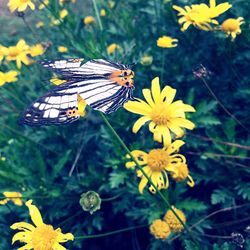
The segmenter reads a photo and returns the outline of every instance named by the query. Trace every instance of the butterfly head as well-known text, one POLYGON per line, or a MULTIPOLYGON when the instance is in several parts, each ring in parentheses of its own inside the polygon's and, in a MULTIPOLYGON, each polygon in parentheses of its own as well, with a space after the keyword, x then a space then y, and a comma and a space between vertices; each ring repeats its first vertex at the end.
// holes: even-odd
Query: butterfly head
POLYGON ((134 76, 134 72, 130 69, 126 69, 124 70, 118 70, 113 72, 109 77, 109 79, 116 82, 116 83, 125 87, 132 88, 134 86, 134 82, 133 78, 134 76))

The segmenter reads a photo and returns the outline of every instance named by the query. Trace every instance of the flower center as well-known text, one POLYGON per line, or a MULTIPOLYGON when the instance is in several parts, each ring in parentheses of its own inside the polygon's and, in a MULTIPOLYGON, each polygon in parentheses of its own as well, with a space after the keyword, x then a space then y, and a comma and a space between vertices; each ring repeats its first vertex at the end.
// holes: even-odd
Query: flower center
POLYGON ((13 57, 17 57, 19 55, 20 51, 15 47, 10 47, 8 53, 9 56, 13 57))
POLYGON ((222 27, 221 25, 222 30, 232 32, 237 31, 240 27, 238 20, 234 19, 227 19, 227 20, 223 22, 222 27))
POLYGON ((58 234, 53 228, 51 225, 49 225, 43 224, 43 225, 36 228, 33 233, 32 238, 32 243, 34 250, 52 250, 52 248, 56 241, 58 234))
POLYGON ((169 114, 165 105, 161 104, 159 105, 158 105, 153 109, 151 114, 151 118, 154 123, 158 125, 167 125, 167 121, 168 123, 170 116, 169 118, 169 114))
POLYGON ((148 165, 152 171, 160 171, 164 170, 164 169, 167 165, 167 156, 168 156, 166 152, 160 149, 154 149, 150 151, 148 155, 148 165))
POLYGON ((20 0, 21 3, 26 3, 30 1, 31 0, 20 0))

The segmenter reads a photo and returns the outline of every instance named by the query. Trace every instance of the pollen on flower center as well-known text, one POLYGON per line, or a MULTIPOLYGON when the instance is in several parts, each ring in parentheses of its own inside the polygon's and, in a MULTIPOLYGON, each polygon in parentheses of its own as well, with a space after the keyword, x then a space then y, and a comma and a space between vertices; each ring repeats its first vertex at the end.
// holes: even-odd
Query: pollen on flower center
POLYGON ((20 0, 22 4, 23 3, 26 3, 30 1, 31 0, 20 0))
POLYGON ((151 170, 156 171, 163 171, 167 164, 167 156, 166 152, 160 149, 154 149, 150 151, 148 155, 148 166, 149 166, 151 170))
POLYGON ((156 108, 153 109, 151 114, 151 118, 154 123, 158 125, 167 125, 167 123, 169 120, 169 115, 167 111, 166 106, 162 105, 157 105, 156 108))
POLYGON ((57 231, 55 231, 51 225, 49 225, 43 224, 35 229, 33 233, 32 239, 32 243, 34 247, 35 250, 51 250, 56 241, 58 235, 57 231))

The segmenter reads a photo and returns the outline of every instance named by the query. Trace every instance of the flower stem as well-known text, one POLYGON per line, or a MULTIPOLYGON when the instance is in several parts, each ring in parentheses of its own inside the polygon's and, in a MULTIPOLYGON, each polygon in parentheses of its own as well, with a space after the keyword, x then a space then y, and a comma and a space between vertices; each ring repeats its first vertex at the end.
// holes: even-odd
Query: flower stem
POLYGON ((142 228, 144 227, 148 227, 148 225, 142 225, 138 226, 134 226, 122 229, 109 232, 100 234, 93 235, 79 236, 73 237, 76 239, 74 240, 85 239, 89 239, 94 238, 103 237, 111 235, 120 233, 133 230, 136 229, 142 228))
POLYGON ((92 0, 93 5, 95 10, 95 12, 98 22, 99 26, 101 31, 103 31, 103 27, 102 23, 98 10, 96 2, 96 0, 92 0))
POLYGON ((111 131, 117 140, 128 154, 129 154, 131 158, 135 163, 137 168, 141 171, 148 181, 154 188, 159 195, 166 204, 168 209, 170 209, 182 225, 187 231, 190 235, 196 245, 199 246, 199 244, 193 237, 192 233, 186 225, 181 219, 171 206, 171 205, 166 198, 159 190, 156 185, 152 182, 150 178, 145 172, 133 155, 131 153, 129 149, 126 145, 121 138, 114 129, 105 116, 102 112, 99 112, 100 115, 104 121, 107 126, 111 131))

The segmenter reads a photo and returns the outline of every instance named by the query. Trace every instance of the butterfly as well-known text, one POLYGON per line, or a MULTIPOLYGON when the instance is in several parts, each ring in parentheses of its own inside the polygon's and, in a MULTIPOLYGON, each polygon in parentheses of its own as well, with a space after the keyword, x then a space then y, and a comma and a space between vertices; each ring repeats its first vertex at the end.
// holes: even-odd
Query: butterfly
POLYGON ((134 87, 134 73, 130 68, 130 66, 117 63, 102 59, 94 59, 84 63, 82 59, 62 59, 64 60, 46 61, 41 61, 40 64, 46 68, 56 73, 60 74, 63 80, 67 81, 55 87, 43 96, 34 101, 28 109, 24 113, 20 122, 29 125, 42 125, 63 124, 67 124, 79 119, 80 115, 78 109, 79 100, 84 100, 89 106, 106 114, 112 113, 122 106, 126 101, 134 99, 132 94, 134 87))

